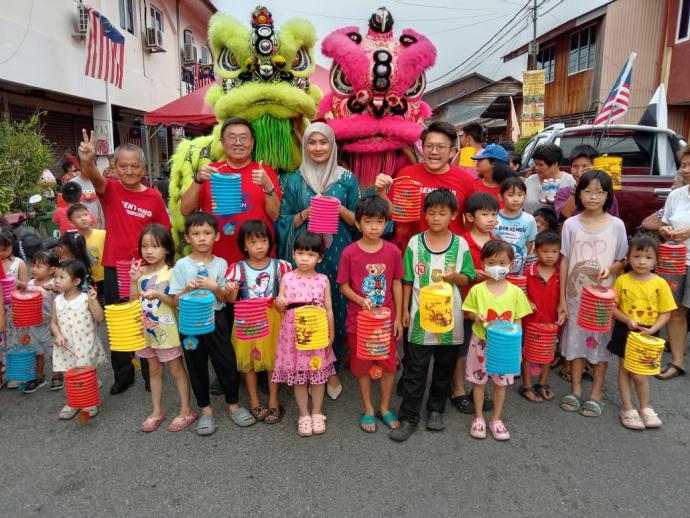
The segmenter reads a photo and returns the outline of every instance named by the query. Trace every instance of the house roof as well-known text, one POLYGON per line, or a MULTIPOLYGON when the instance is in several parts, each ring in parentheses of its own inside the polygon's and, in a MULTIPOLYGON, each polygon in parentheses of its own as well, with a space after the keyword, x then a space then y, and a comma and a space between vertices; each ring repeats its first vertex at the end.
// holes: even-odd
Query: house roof
MULTIPOLYGON (((544 43, 553 39, 562 34, 566 33, 579 26, 606 15, 607 5, 615 0, 610 0, 605 4, 569 20, 537 37, 538 44, 544 43)), ((503 62, 508 62, 526 53, 528 49, 528 43, 525 44, 507 54, 502 57, 503 62)))
POLYGON ((522 92, 522 83, 518 80, 511 76, 507 76, 499 80, 494 81, 471 92, 464 92, 439 104, 436 109, 441 108, 447 105, 451 105, 467 97, 478 95, 484 91, 489 90, 488 95, 492 101, 499 95, 515 95, 522 92), (508 85, 514 85, 513 87, 509 87, 508 85), (495 92, 498 88, 499 92, 495 92), (500 91, 507 89, 507 91, 500 91))
POLYGON ((479 73, 473 72, 473 73, 466 75, 452 81, 443 84, 439 86, 425 92, 425 96, 426 95, 442 90, 471 78, 474 77, 484 81, 488 84, 493 82, 493 80, 479 73))

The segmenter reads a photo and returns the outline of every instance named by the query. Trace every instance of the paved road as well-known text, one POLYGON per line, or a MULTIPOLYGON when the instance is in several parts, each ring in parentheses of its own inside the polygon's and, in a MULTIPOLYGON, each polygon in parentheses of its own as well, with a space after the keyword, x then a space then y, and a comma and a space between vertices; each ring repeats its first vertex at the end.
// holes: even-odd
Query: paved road
MULTIPOLYGON (((367 436, 357 429, 359 407, 355 381, 348 373, 342 398, 325 406, 329 429, 324 436, 305 439, 296 436, 296 409, 289 390, 281 395, 289 413, 282 423, 272 427, 260 424, 242 431, 223 417, 218 433, 208 438, 197 437, 192 429, 175 435, 162 429, 147 436, 137 429, 149 410, 149 398, 140 381, 122 396, 105 396, 98 416, 87 423, 58 421, 57 412, 64 403, 64 392, 39 391, 29 396, 5 389, 0 392, 0 516, 258 516, 440 516, 624 516, 687 517, 690 504, 690 377, 663 383, 652 379, 653 403, 666 425, 658 431, 629 432, 619 425, 615 367, 609 373, 606 386, 607 408, 601 419, 590 419, 560 411, 555 403, 530 403, 518 396, 514 387, 507 399, 506 420, 513 436, 509 442, 477 441, 468 436, 470 418, 449 407, 446 415, 447 429, 439 434, 421 430, 403 445, 391 442, 383 431, 367 436)), ((166 412, 174 416, 174 385, 166 382, 166 412)), ((112 379, 109 368, 101 368, 105 393, 112 379)), ((560 398, 568 388, 557 379, 552 382, 560 398)), ((222 409, 222 398, 216 397, 213 404, 222 409)))

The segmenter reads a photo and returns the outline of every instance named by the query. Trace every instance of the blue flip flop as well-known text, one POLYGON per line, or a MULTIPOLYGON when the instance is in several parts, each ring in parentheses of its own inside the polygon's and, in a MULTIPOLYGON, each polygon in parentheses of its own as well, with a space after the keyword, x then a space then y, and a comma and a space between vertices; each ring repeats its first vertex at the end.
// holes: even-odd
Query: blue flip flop
POLYGON ((367 414, 361 414, 359 421, 360 430, 366 433, 375 433, 377 430, 376 424, 377 424, 375 416, 367 414), (374 425, 374 429, 370 430, 363 427, 366 425, 374 425))
POLYGON ((391 423, 397 421, 399 421, 397 416, 394 411, 389 410, 385 415, 378 411, 376 413, 376 417, 383 422, 385 426, 392 430, 391 423))

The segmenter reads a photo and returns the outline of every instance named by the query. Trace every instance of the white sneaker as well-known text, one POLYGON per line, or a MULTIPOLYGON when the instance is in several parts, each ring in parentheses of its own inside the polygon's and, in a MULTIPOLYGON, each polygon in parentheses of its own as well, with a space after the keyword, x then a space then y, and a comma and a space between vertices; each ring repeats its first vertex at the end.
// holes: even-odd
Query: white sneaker
POLYGON ((333 387, 328 384, 326 384, 326 390, 327 394, 332 400, 336 400, 341 394, 343 390, 342 384, 337 385, 339 386, 333 387))
POLYGON ((645 429, 645 423, 643 423, 637 410, 633 408, 632 410, 626 411, 620 410, 620 416, 621 422, 623 426, 629 429, 636 430, 641 430, 645 429))
POLYGON ((657 428, 661 427, 663 423, 662 421, 652 407, 646 407, 640 410, 641 417, 645 427, 650 428, 657 428))
POLYGON ((90 418, 95 417, 98 413, 98 408, 94 406, 92 407, 83 408, 82 411, 87 412, 89 417, 90 418))
POLYGON ((79 409, 71 407, 67 405, 66 405, 60 410, 59 415, 59 419, 64 420, 69 420, 75 417, 75 416, 79 411, 79 409))

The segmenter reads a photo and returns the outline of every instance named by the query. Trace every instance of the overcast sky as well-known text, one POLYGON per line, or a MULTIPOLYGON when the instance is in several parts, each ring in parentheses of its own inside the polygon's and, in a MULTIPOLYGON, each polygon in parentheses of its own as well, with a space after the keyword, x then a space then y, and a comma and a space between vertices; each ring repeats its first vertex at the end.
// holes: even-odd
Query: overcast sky
MULTIPOLYGON (((501 57, 532 38, 531 14, 525 10, 496 37, 492 38, 527 2, 531 6, 533 0, 387 0, 273 0, 265 2, 278 26, 287 19, 297 17, 309 19, 315 27, 320 40, 334 29, 348 25, 356 25, 363 28, 372 12, 384 4, 391 12, 395 21, 394 31, 398 35, 403 28, 412 28, 430 38, 437 47, 437 64, 428 73, 429 89, 439 86, 445 82, 475 71, 496 80, 510 74, 519 79, 526 62, 525 56, 503 65, 501 57), (477 55, 452 74, 447 73, 477 52, 488 40, 490 44, 483 49, 484 54, 477 55)), ((538 0, 539 14, 537 25, 538 34, 545 32, 572 18, 609 2, 609 0, 538 0)), ((247 23, 258 1, 234 0, 212 0, 219 10, 232 15, 247 23)), ((319 64, 330 67, 330 59, 320 54, 320 42, 317 42, 319 64)))

